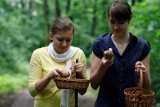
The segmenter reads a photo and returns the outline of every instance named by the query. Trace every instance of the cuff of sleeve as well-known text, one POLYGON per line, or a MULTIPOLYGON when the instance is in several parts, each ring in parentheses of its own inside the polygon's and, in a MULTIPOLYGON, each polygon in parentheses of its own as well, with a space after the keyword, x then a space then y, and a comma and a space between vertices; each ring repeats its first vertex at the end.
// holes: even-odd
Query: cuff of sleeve
POLYGON ((36 90, 35 85, 35 83, 33 83, 29 85, 28 88, 29 91, 32 97, 33 96, 34 97, 40 93, 36 90))

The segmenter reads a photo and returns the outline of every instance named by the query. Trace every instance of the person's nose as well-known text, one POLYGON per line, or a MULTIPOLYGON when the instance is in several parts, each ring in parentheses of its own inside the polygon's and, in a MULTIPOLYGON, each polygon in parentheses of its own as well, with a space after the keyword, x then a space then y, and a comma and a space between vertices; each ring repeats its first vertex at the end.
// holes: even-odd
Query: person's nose
POLYGON ((117 22, 114 26, 114 29, 118 29, 119 28, 119 24, 117 22))
POLYGON ((65 40, 62 42, 62 46, 65 46, 63 47, 67 46, 67 42, 65 40))

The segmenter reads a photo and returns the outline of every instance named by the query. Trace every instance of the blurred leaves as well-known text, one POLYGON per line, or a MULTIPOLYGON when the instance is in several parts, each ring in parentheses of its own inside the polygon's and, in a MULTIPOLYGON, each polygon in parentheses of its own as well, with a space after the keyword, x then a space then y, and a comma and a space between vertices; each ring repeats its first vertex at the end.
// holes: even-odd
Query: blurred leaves
POLYGON ((156 0, 153 1, 147 0, 144 2, 138 3, 136 4, 132 7, 133 11, 133 19, 131 23, 130 31, 135 34, 135 35, 145 39, 146 40, 150 43, 151 47, 151 52, 150 56, 151 62, 151 74, 152 84, 152 88, 155 92, 155 97, 156 101, 160 102, 160 91, 158 91, 160 87, 160 80, 159 75, 160 77, 160 68, 159 64, 160 58, 160 44, 159 46, 160 40, 160 30, 159 32, 160 24, 160 10, 160 1, 156 0))
POLYGON ((21 89, 21 88, 26 86, 27 79, 26 76, 18 75, 10 75, 4 74, 6 75, 0 76, 0 81, 1 85, 0 83, 1 90, 0 91, 0 95, 7 94, 13 92, 15 92, 21 89))

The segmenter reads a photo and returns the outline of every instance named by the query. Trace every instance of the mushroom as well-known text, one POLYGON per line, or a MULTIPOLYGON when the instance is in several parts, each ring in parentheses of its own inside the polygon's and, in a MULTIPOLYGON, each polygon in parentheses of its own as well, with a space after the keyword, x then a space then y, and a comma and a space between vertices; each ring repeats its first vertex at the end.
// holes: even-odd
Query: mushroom
POLYGON ((113 53, 112 48, 107 49, 109 50, 104 51, 104 57, 107 59, 111 59, 112 58, 114 54, 113 53))

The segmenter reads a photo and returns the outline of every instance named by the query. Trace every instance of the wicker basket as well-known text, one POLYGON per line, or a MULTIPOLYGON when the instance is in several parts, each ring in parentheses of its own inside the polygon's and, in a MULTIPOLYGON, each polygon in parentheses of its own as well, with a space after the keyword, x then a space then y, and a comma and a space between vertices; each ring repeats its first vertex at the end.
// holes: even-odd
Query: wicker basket
POLYGON ((152 90, 148 89, 146 89, 142 88, 143 80, 143 75, 141 70, 140 69, 140 74, 139 83, 138 87, 133 87, 125 89, 124 91, 126 103, 126 107, 151 107, 152 105, 154 92, 152 90))
POLYGON ((86 89, 89 85, 89 80, 83 79, 70 78, 66 78, 59 77, 55 78, 56 86, 60 89, 86 89))

